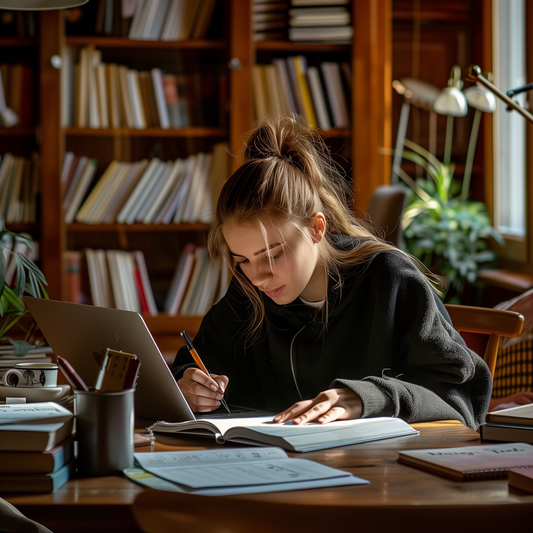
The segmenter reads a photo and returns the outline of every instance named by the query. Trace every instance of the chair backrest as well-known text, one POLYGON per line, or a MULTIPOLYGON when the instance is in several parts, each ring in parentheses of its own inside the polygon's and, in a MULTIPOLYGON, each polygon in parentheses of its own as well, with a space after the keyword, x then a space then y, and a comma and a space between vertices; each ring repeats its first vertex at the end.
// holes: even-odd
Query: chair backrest
POLYGON ((400 247, 402 242, 403 232, 401 225, 401 217, 405 205, 408 192, 405 187, 397 185, 383 185, 375 188, 369 202, 368 206, 366 210, 368 219, 372 221, 373 225, 385 231, 385 240, 390 242, 400 247))
POLYGON ((502 337, 517 337, 521 333, 524 323, 524 316, 515 311, 469 306, 446 304, 446 308, 449 314, 455 329, 459 332, 464 339, 468 347, 483 357, 489 368, 492 376, 494 376, 500 341, 502 337))

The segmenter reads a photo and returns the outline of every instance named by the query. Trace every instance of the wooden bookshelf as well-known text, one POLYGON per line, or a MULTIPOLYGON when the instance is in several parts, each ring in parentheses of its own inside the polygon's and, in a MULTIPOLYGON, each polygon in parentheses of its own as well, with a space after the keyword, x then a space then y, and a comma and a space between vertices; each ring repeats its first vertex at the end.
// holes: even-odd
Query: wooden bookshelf
MULTIPOLYGON (((354 91, 351 96, 351 128, 321 132, 334 151, 342 157, 353 183, 358 208, 364 208, 375 186, 387 182, 390 174, 390 162, 380 152, 381 147, 391 147, 391 52, 392 0, 352 0, 353 42, 348 44, 297 43, 286 41, 252 41, 251 0, 221 0, 225 8, 217 38, 180 41, 142 41, 118 37, 66 35, 62 11, 44 11, 39 14, 38 39, 0 38, 0 49, 20 48, 35 52, 39 75, 37 104, 40 114, 39 142, 42 170, 40 239, 40 264, 48 281, 50 298, 64 299, 67 291, 63 252, 73 246, 80 250, 85 246, 143 245, 148 247, 152 264, 176 264, 175 250, 189 238, 203 243, 208 228, 203 224, 64 224, 62 210, 62 192, 59 180, 65 152, 72 149, 77 155, 100 156, 99 166, 105 168, 113 158, 123 155, 131 162, 145 157, 155 142, 185 151, 184 156, 223 140, 227 141, 231 155, 238 154, 244 134, 253 127, 252 88, 252 67, 260 54, 267 56, 305 54, 334 58, 342 55, 352 66, 354 91), (187 61, 187 69, 201 69, 217 62, 219 68, 226 68, 228 100, 225 104, 228 120, 224 127, 193 127, 166 130, 159 128, 133 129, 126 128, 102 129, 61 127, 61 71, 51 63, 52 56, 60 56, 65 44, 78 48, 93 45, 114 59, 138 61, 156 67, 164 60, 187 61), (165 251, 170 242, 172 252, 165 251)), ((148 325, 156 337, 167 338, 177 337, 180 329, 197 330, 201 317, 166 316, 147 317, 148 325)), ((0 139, 16 136, 22 140, 35 134, 35 129, 0 130, 0 139)), ((232 169, 238 166, 237 157, 231 157, 232 169)))

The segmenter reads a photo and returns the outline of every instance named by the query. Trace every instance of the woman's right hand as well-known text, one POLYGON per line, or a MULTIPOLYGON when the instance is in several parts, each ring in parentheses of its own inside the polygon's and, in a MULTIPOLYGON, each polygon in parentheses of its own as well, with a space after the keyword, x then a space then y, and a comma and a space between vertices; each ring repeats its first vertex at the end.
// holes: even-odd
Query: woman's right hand
POLYGON ((185 398, 193 412, 207 412, 215 410, 219 407, 229 381, 227 376, 211 374, 210 377, 197 368, 189 368, 185 370, 182 378, 177 382, 185 398))

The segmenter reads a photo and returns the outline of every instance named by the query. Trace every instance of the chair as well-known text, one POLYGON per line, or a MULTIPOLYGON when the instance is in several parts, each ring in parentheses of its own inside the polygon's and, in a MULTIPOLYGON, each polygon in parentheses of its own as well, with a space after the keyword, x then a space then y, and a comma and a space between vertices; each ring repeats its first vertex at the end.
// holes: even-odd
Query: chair
POLYGON ((374 226, 384 231, 385 235, 385 240, 401 248, 403 237, 403 233, 401 225, 401 219, 407 196, 408 191, 405 187, 398 185, 383 185, 375 188, 369 202, 367 209, 367 220, 370 220, 374 226))
POLYGON ((464 339, 468 347, 474 351, 484 359, 488 366, 492 376, 494 376, 501 337, 516 337, 521 334, 524 323, 524 316, 517 311, 459 305, 447 304, 445 306, 450 316, 454 327, 464 339))

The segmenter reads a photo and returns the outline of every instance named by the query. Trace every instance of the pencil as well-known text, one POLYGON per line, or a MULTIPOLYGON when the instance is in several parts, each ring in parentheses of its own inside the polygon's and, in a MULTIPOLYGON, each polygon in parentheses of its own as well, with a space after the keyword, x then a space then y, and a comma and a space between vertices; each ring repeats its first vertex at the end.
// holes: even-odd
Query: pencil
MULTIPOLYGON (((191 339, 187 332, 183 331, 181 334, 191 355, 198 366, 207 376, 211 377, 209 372, 202 361, 194 347, 191 339)), ((231 416, 231 412, 225 400, 222 398, 221 403, 231 416)))

